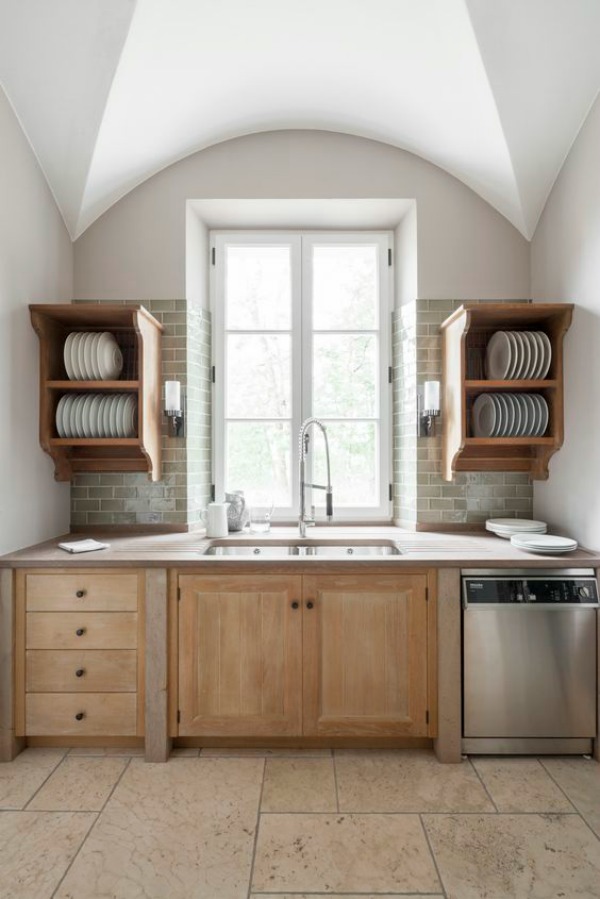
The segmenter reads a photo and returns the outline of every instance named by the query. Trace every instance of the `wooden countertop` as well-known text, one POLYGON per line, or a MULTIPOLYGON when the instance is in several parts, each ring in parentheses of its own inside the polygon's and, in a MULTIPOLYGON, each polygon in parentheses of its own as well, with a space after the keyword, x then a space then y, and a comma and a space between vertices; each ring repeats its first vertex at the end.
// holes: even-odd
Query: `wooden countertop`
MULTIPOLYGON (((202 532, 113 535, 96 533, 94 538, 110 544, 110 549, 72 555, 58 548, 59 541, 81 539, 82 535, 65 535, 0 557, 0 568, 82 568, 149 567, 192 568, 217 571, 261 570, 267 567, 292 572, 330 569, 334 566, 346 570, 377 566, 393 572, 403 568, 443 567, 478 568, 600 568, 600 553, 582 549, 560 556, 540 555, 520 551, 508 541, 483 532, 460 533, 413 532, 394 527, 337 527, 325 526, 311 529, 307 542, 334 540, 341 543, 356 541, 391 539, 404 550, 400 556, 360 558, 335 560, 323 557, 289 557, 257 559, 203 556, 209 542, 202 532)), ((254 543, 272 540, 300 541, 296 527, 274 527, 269 535, 262 536, 231 534, 228 541, 254 543)))

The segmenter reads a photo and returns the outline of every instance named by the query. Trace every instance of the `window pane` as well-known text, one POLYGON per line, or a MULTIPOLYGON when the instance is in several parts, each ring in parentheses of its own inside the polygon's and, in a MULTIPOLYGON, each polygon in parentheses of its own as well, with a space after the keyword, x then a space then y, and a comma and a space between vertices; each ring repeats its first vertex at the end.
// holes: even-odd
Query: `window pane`
POLYGON ((378 352, 377 339, 374 335, 331 335, 315 334, 313 340, 313 407, 315 415, 326 417, 344 417, 353 418, 375 417, 377 413, 378 352))
POLYGON ((287 335, 263 335, 229 334, 227 340, 227 379, 226 418, 291 418, 291 337, 287 335))
POLYGON ((376 329, 378 325, 378 250, 376 246, 344 246, 315 247, 313 251, 313 327, 318 330, 347 330, 376 329))
POLYGON ((252 495, 262 497, 263 501, 270 497, 277 506, 291 506, 291 427, 289 422, 268 423, 264 422, 229 422, 227 425, 226 472, 225 490, 234 490, 241 489, 252 495))
MULTIPOLYGON (((334 518, 336 508, 354 506, 375 506, 379 504, 378 489, 378 425, 373 422, 323 422, 327 429, 330 450, 331 478, 333 492, 334 518)), ((319 434, 315 434, 315 439, 311 441, 310 447, 314 452, 314 463, 311 477, 314 482, 320 484, 326 484, 326 465, 324 443, 319 434)), ((324 491, 312 491, 314 503, 319 507, 326 505, 324 491)))
POLYGON ((291 328, 291 256, 289 246, 231 246, 227 248, 226 271, 226 328, 238 330, 284 330, 291 328))

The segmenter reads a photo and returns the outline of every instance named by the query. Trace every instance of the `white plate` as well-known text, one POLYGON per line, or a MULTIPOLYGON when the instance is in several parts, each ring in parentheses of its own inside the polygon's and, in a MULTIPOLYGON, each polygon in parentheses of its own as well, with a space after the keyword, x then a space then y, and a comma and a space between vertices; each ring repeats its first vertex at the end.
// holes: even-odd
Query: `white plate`
POLYGON ((84 438, 83 425, 83 418, 82 413, 83 407, 83 403, 85 399, 85 395, 79 395, 75 397, 73 404, 71 420, 74 425, 74 432, 73 436, 77 438, 84 438))
POLYGON ((103 422, 103 410, 108 398, 106 394, 98 394, 98 402, 94 408, 94 415, 93 424, 96 435, 101 438, 105 436, 103 422))
POLYGON ((501 437, 505 437, 508 435, 509 425, 509 410, 508 403, 503 394, 493 394, 500 413, 499 417, 500 419, 500 424, 498 430, 493 436, 501 437))
POLYGON ((73 335, 73 339, 70 345, 70 361, 71 367, 74 373, 74 380, 82 380, 81 373, 78 362, 78 347, 82 334, 76 331, 73 335))
POLYGON ((70 380, 75 380, 75 373, 72 367, 71 358, 71 348, 75 334, 75 332, 70 332, 65 341, 63 355, 64 364, 67 375, 70 380))
POLYGON ((64 408, 68 395, 64 394, 59 400, 56 408, 55 417, 55 423, 57 432, 59 437, 64 438, 66 435, 64 431, 63 425, 63 421, 62 417, 64 408))
POLYGON ((93 398, 93 394, 88 394, 83 397, 81 408, 81 425, 83 437, 88 438, 92 436, 89 425, 89 410, 93 398))
POLYGON ((123 411, 123 424, 124 436, 130 438, 135 437, 135 421, 136 399, 134 395, 128 393, 123 411))
POLYGON ((538 436, 544 436, 548 427, 549 421, 549 411, 547 402, 544 397, 540 396, 538 398, 541 405, 542 420, 540 424, 538 436))
POLYGON ((534 379, 539 366, 541 352, 537 341, 533 332, 529 331, 523 333, 529 343, 531 352, 531 360, 529 370, 526 375, 527 379, 534 379))
POLYGON ((98 361, 98 347, 102 333, 95 333, 90 340, 91 348, 91 364, 94 380, 100 380, 101 376, 98 361))
POLYGON ((508 418, 507 423, 506 436, 510 437, 514 436, 516 419, 516 406, 515 406, 512 394, 504 394, 504 399, 508 409, 508 418))
POLYGON ((83 350, 83 369, 86 380, 94 380, 94 372, 92 364, 92 344, 95 334, 90 332, 84 334, 82 342, 83 350))
POLYGON ((114 401, 116 397, 113 395, 107 395, 105 404, 103 408, 103 427, 104 437, 110 438, 114 436, 111 429, 111 412, 114 401))
POLYGON ((514 332, 508 330, 507 334, 509 342, 511 345, 511 353, 512 361, 510 369, 507 376, 507 380, 513 380, 519 364, 519 357, 518 359, 519 347, 514 332))
POLYGON ((514 437, 518 436, 522 422, 522 415, 521 406, 518 400, 518 396, 514 394, 508 394, 513 409, 514 415, 513 423, 510 436, 514 437))
POLYGON ((554 535, 536 535, 528 536, 516 534, 511 537, 511 543, 519 548, 532 552, 556 554, 575 551, 578 547, 578 543, 574 540, 554 535))
POLYGON ((543 410, 541 397, 536 394, 528 394, 534 405, 534 419, 532 435, 534 437, 540 436, 541 432, 541 427, 543 420, 543 410))
POLYGON ((506 380, 512 365, 512 345, 509 339, 506 331, 499 331, 494 333, 487 344, 486 355, 486 375, 488 380, 506 380))
POLYGON ((125 417, 124 413, 128 396, 127 394, 120 394, 117 406, 117 425, 119 438, 126 438, 125 417))
POLYGON ((66 399, 62 412, 62 429, 66 438, 72 437, 71 420, 71 411, 74 398, 73 394, 69 394, 66 399))
POLYGON ((112 401, 110 405, 110 420, 109 429, 111 438, 115 438, 119 437, 117 410, 118 404, 120 399, 120 395, 116 395, 112 397, 112 401))
POLYGON ((489 525, 496 527, 508 528, 509 527, 515 530, 522 530, 526 531, 532 528, 547 528, 547 524, 544 522, 539 520, 514 518, 494 518, 486 520, 486 527, 489 525))
POLYGON ((534 436, 536 430, 537 414, 537 410, 538 408, 530 394, 524 394, 523 398, 527 406, 527 427, 524 436, 530 437, 534 436))
POLYGON ((538 334, 543 347, 543 362, 537 379, 545 379, 549 371, 552 359, 552 349, 550 341, 546 334, 540 330, 537 334, 538 334))
POLYGON ((80 376, 79 380, 87 380, 88 378, 85 365, 85 345, 87 334, 84 332, 80 332, 79 339, 76 343, 77 365, 80 376))
POLYGON ((490 437, 495 430, 498 416, 495 405, 490 394, 481 394, 475 399, 472 409, 472 423, 473 435, 476 437, 490 437))
POLYGON ((524 378, 529 367, 531 355, 528 341, 523 336, 521 332, 514 332, 516 340, 519 345, 519 361, 520 363, 515 375, 515 379, 520 380, 524 378))
POLYGON ((123 367, 123 359, 121 351, 113 335, 108 332, 102 332, 99 336, 96 350, 97 356, 97 365, 99 373, 99 377, 104 380, 113 380, 119 377, 123 367))

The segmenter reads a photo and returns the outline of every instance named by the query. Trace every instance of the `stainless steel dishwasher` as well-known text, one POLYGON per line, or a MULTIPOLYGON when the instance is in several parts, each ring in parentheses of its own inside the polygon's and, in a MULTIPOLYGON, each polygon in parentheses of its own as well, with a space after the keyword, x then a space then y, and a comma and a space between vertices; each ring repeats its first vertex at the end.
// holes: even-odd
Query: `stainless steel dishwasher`
POLYGON ((464 571, 462 579, 463 625, 463 751, 467 753, 570 753, 579 754, 591 752, 593 740, 597 733, 598 693, 597 673, 598 587, 593 570, 555 570, 464 571))

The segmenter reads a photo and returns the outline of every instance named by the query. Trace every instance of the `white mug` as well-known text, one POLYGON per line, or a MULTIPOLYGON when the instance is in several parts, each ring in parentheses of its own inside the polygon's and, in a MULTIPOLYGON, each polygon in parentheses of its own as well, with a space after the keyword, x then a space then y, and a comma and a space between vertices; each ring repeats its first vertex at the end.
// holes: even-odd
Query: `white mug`
POLYGON ((207 534, 208 537, 226 537, 228 534, 228 529, 227 510, 230 504, 225 503, 212 502, 208 504, 206 511, 202 513, 202 519, 206 522, 207 534))

